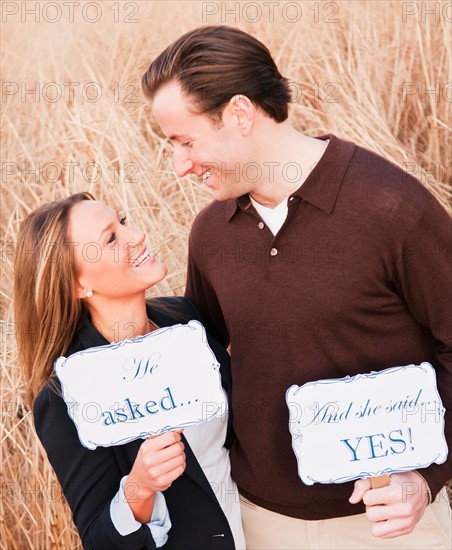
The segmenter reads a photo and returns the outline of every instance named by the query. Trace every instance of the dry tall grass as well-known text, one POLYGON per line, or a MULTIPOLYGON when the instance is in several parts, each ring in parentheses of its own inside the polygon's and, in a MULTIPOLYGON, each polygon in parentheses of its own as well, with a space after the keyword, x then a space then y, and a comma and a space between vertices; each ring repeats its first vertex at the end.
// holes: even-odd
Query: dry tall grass
MULTIPOLYGON (((1 410, 0 447, 2 471, 1 547, 15 549, 79 548, 80 543, 58 485, 33 430, 32 418, 23 401, 24 395, 14 339, 12 304, 12 267, 15 237, 20 220, 39 204, 81 190, 88 190, 101 200, 128 212, 130 221, 146 230, 150 241, 168 263, 171 275, 155 289, 155 294, 183 293, 188 230, 195 215, 212 197, 194 178, 178 179, 172 171, 170 146, 160 137, 139 87, 141 73, 153 57, 176 36, 205 22, 236 24, 231 14, 221 21, 221 3, 217 3, 218 14, 202 19, 203 9, 214 10, 214 3, 192 2, 102 2, 98 2, 103 14, 97 24, 81 20, 81 4, 71 24, 66 10, 58 23, 44 21, 56 17, 50 10, 37 24, 32 16, 11 15, 2 26, 2 80, 19 86, 3 89, 1 224, 2 237, 1 290, 2 347, 1 352, 1 410), (37 99, 20 91, 22 85, 29 89, 38 83, 41 89, 37 99), (123 22, 137 5, 136 22, 123 22), (95 102, 96 85, 85 86, 92 81, 102 88, 101 97, 95 102), (56 82, 62 92, 61 100, 53 102, 58 88, 51 84, 56 82), (101 177, 88 168, 92 162, 101 169, 101 177), (67 82, 73 82, 73 99, 67 82), (36 169, 37 175, 26 171, 36 169)), ((271 23, 269 10, 263 9, 261 20, 255 23, 252 5, 238 11, 238 26, 256 35, 271 48, 283 74, 292 80, 299 100, 292 105, 291 118, 296 126, 312 136, 332 132, 374 150, 416 174, 451 212, 451 28, 444 13, 422 16, 421 3, 408 3, 418 8, 417 14, 403 13, 403 2, 386 1, 299 2, 303 15, 295 24, 296 11, 283 11, 284 2, 276 6, 271 23), (436 86, 437 93, 426 93, 436 86)))

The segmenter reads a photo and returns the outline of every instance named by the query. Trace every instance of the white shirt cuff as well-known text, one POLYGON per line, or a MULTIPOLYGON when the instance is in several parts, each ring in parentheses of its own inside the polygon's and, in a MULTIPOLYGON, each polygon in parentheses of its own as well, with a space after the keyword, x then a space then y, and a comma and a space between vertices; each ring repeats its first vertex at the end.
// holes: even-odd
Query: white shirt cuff
MULTIPOLYGON (((136 520, 124 494, 124 483, 127 476, 124 476, 121 480, 119 490, 111 502, 110 507, 110 514, 112 522, 114 526, 121 536, 126 536, 138 530, 142 524, 136 520)), ((168 532, 171 527, 171 522, 163 493, 157 492, 155 497, 155 501, 151 520, 147 525, 149 529, 157 547, 163 546, 167 542, 168 536, 168 532)))

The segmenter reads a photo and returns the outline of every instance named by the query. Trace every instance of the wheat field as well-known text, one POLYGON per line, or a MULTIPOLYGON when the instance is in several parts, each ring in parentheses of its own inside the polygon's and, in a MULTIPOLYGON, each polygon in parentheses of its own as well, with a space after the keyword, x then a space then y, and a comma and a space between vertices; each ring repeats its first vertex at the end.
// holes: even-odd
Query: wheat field
POLYGON ((452 213, 451 100, 451 11, 446 2, 356 1, 274 3, 272 8, 257 2, 140 2, 80 1, 72 14, 62 2, 2 2, 1 42, 2 104, 1 148, 2 162, 1 207, 1 415, 0 440, 2 490, 0 547, 11 549, 65 549, 82 548, 62 493, 33 429, 32 415, 24 402, 24 392, 14 337, 12 274, 16 234, 21 220, 39 204, 83 190, 126 213, 131 223, 146 230, 149 243, 169 267, 169 276, 152 290, 153 295, 183 294, 188 231, 197 212, 212 199, 209 191, 194 177, 179 179, 172 170, 171 149, 158 130, 140 87, 141 76, 152 59, 178 35, 200 25, 226 23, 250 32, 268 45, 283 75, 293 82, 294 98, 289 115, 297 128, 313 136, 331 132, 380 153, 420 179, 452 213), (434 15, 425 11, 429 4, 437 6, 434 15))

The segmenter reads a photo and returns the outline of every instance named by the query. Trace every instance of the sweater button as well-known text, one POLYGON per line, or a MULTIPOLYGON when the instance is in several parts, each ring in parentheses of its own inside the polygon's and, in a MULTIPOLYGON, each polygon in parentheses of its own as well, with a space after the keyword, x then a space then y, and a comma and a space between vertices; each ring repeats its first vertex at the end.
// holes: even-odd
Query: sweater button
POLYGON ((264 224, 263 222, 259 222, 258 225, 259 229, 263 229, 264 228, 264 224))
POLYGON ((272 248, 270 252, 271 256, 276 256, 278 252, 279 251, 275 248, 272 248))

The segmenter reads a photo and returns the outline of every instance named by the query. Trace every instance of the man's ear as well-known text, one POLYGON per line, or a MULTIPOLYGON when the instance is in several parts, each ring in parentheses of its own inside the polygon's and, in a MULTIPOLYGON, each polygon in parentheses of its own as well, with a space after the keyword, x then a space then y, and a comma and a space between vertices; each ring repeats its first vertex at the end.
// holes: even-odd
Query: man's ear
POLYGON ((230 99, 226 108, 227 116, 231 117, 234 124, 244 136, 249 135, 253 124, 256 112, 256 107, 248 97, 241 94, 237 94, 230 99))

